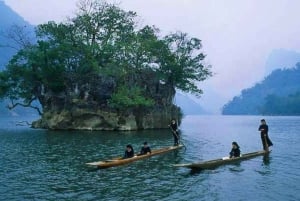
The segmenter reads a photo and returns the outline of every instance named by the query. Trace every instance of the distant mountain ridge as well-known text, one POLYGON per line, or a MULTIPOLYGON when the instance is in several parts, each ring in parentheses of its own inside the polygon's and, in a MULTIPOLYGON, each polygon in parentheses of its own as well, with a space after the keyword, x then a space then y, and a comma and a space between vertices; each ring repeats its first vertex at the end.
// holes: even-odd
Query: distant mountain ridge
POLYGON ((229 115, 256 115, 260 114, 279 115, 298 115, 296 107, 299 101, 299 111, 300 109, 300 96, 298 101, 297 98, 300 91, 300 53, 294 51, 283 49, 274 49, 267 59, 265 68, 268 76, 263 80, 250 88, 242 90, 240 95, 235 97, 223 106, 222 114, 229 115))
POLYGON ((18 15, 9 7, 2 1, 0 1, 0 14, 1 12, 0 19, 0 70, 4 69, 4 65, 6 65, 11 56, 16 53, 16 52, 17 51, 7 47, 7 44, 11 42, 9 39, 4 36, 8 33, 6 33, 10 26, 12 26, 14 24, 18 24, 22 23, 22 18, 18 15))
POLYGON ((276 49, 272 51, 267 59, 265 66, 266 70, 266 74, 268 74, 268 75, 273 71, 277 69, 282 69, 293 68, 299 61, 300 63, 300 53, 298 52, 293 51, 284 49, 276 49))
POLYGON ((13 47, 17 46, 15 41, 8 37, 10 29, 14 26, 25 27, 27 31, 28 30, 33 31, 34 27, 23 19, 22 17, 15 12, 2 1, 0 1, 0 14, 1 12, 0 19, 0 70, 4 69, 5 66, 14 54, 16 54, 17 50, 13 47))
MULTIPOLYGON (((0 14, 1 12, 0 19, 0 70, 3 70, 8 63, 12 56, 17 53, 17 50, 11 47, 12 45, 13 47, 15 42, 11 39, 7 37, 9 29, 13 26, 17 26, 26 27, 26 30, 33 30, 33 26, 27 22, 20 16, 9 7, 2 1, 0 1, 0 14)), ((27 115, 35 115, 36 111, 29 108, 26 108, 18 107, 12 111, 11 111, 6 107, 8 103, 8 101, 7 101, 2 102, 1 100, 0 105, 0 115, 1 117, 6 116, 17 116, 26 114, 27 115)))
POLYGON ((5 1, 0 1, 0 14, 1 12, 0 18, 0 22, 1 28, 6 28, 10 27, 13 23, 18 24, 30 24, 23 19, 25 18, 23 18, 15 12, 8 6, 3 2, 5 1))
POLYGON ((201 105, 197 103, 191 98, 186 95, 177 92, 175 96, 175 101, 174 101, 177 106, 179 106, 184 114, 185 115, 199 115, 208 114, 208 112, 204 109, 203 109, 201 105))
POLYGON ((300 62, 294 68, 284 69, 279 69, 275 70, 260 83, 257 84, 251 88, 243 90, 240 96, 236 96, 229 102, 223 107, 222 114, 227 115, 256 115, 260 114, 275 115, 300 115, 300 62))

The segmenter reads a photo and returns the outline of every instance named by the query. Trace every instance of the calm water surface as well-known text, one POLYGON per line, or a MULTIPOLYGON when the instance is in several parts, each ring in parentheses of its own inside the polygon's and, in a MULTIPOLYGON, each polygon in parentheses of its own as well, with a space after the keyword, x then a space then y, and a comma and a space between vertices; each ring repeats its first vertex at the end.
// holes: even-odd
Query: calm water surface
POLYGON ((268 158, 259 157, 232 165, 222 166, 216 169, 192 173, 189 169, 173 167, 171 164, 201 161, 227 156, 231 148, 231 141, 237 141, 241 147, 243 153, 261 150, 260 134, 257 130, 261 117, 257 116, 186 116, 180 128, 186 148, 163 155, 132 163, 128 165, 101 170, 88 168, 85 163, 109 158, 123 154, 124 146, 130 142, 137 152, 144 141, 148 141, 153 149, 171 145, 173 141, 170 130, 157 130, 133 132, 121 132, 57 131, 35 130, 25 127, 15 125, 20 119, 0 119, 0 200, 109 200, 113 201, 124 200, 183 200, 192 201, 205 200, 223 201, 230 200, 295 201, 300 200, 300 147, 300 117, 264 117, 269 125, 270 131, 269 135, 274 144, 272 152, 268 158))

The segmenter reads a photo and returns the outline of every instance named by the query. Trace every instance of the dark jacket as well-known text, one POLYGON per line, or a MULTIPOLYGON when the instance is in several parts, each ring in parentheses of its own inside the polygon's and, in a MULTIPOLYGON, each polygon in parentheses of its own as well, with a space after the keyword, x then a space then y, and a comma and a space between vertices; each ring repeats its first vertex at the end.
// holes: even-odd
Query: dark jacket
POLYGON ((129 153, 127 149, 125 151, 123 159, 124 158, 129 158, 134 157, 134 151, 132 146, 131 145, 131 150, 129 153))
POLYGON ((268 149, 267 148, 267 145, 268 147, 273 145, 273 144, 268 135, 268 125, 266 124, 261 124, 258 129, 261 133, 261 138, 264 150, 268 149))
POLYGON ((268 134, 268 125, 264 124, 262 124, 260 125, 258 130, 261 131, 261 134, 268 134))
POLYGON ((234 149, 232 148, 230 153, 228 154, 230 154, 230 158, 235 157, 240 157, 240 149, 238 148, 234 149))
POLYGON ((147 154, 148 152, 151 153, 151 150, 149 146, 146 147, 144 146, 141 148, 140 155, 147 154))
POLYGON ((170 126, 172 130, 172 131, 177 132, 178 131, 178 127, 176 121, 175 123, 171 123, 170 126))

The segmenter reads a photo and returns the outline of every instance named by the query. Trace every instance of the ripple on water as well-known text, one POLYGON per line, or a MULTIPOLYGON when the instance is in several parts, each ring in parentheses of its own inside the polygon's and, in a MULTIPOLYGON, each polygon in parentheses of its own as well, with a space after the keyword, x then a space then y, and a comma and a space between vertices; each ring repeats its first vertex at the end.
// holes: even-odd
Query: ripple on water
POLYGON ((137 152, 145 140, 149 142, 153 149, 170 145, 173 141, 171 133, 167 130, 144 131, 123 133, 111 132, 51 132, 40 130, 5 129, 5 133, 0 127, 0 184, 1 199, 8 200, 110 200, 114 201, 127 199, 132 200, 217 200, 262 200, 266 201, 281 200, 300 200, 299 192, 300 168, 298 143, 300 143, 300 122, 298 117, 282 118, 270 117, 269 121, 271 138, 274 144, 273 150, 268 158, 258 157, 234 165, 222 166, 213 170, 206 170, 192 173, 189 169, 175 168, 171 164, 208 160, 225 156, 229 153, 232 140, 237 140, 242 147, 242 152, 261 150, 259 135, 257 131, 257 123, 260 117, 216 117, 196 116, 187 118, 183 121, 182 130, 182 136, 187 149, 183 149, 163 155, 154 157, 123 166, 101 170, 87 168, 84 163, 123 155, 125 144, 132 143, 137 152))

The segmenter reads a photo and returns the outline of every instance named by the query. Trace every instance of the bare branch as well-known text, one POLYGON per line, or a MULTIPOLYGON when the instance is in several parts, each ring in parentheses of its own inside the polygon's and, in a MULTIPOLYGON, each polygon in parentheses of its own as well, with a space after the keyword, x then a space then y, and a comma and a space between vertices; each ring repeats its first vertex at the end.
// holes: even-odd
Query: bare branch
POLYGON ((12 48, 16 50, 20 50, 20 49, 28 47, 32 45, 33 38, 32 40, 31 36, 32 34, 30 28, 25 25, 23 26, 18 25, 14 24, 5 32, 2 31, 1 34, 2 36, 11 40, 12 41, 6 44, 2 44, 1 47, 7 47, 12 48))
POLYGON ((18 103, 14 103, 14 100, 12 99, 10 99, 11 103, 12 104, 7 106, 7 108, 10 110, 18 106, 33 108, 33 109, 38 110, 36 111, 40 114, 38 115, 42 115, 43 114, 39 108, 40 107, 34 106, 31 105, 34 100, 36 100, 36 97, 35 97, 33 98, 26 104, 17 102, 18 103))
POLYGON ((25 126, 25 124, 29 126, 33 125, 27 121, 20 121, 16 123, 16 126, 25 126))

